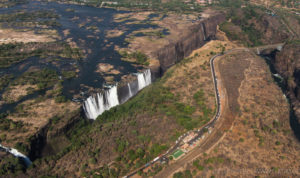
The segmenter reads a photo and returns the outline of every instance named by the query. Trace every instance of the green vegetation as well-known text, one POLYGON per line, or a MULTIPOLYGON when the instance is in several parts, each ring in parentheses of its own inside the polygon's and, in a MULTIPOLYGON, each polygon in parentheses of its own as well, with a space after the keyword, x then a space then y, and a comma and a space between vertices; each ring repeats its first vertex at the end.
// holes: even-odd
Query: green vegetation
POLYGON ((139 51, 137 52, 127 53, 127 51, 120 51, 119 53, 123 58, 134 59, 135 59, 136 63, 144 65, 149 65, 148 59, 147 55, 146 55, 143 53, 139 51))
POLYGON ((15 6, 15 5, 24 4, 28 2, 27 0, 1 0, 0 7, 1 8, 7 8, 15 6))
POLYGON ((0 91, 4 89, 9 83, 9 81, 14 77, 11 75, 6 74, 0 77, 0 91))
POLYGON ((37 85, 39 90, 45 89, 54 85, 59 80, 56 71, 49 69, 44 69, 38 71, 28 72, 24 73, 21 77, 17 78, 16 80, 12 82, 12 85, 24 85, 26 84, 37 85))
MULTIPOLYGON (((20 131, 18 132, 22 131, 23 123, 21 122, 15 122, 11 120, 6 118, 7 114, 5 113, 1 113, 0 116, 0 130, 1 132, 13 130, 16 131, 20 131)), ((1 135, 0 140, 0 142, 5 139, 6 136, 5 135, 1 135)))
POLYGON ((67 43, 61 42, 39 43, 33 42, 31 43, 14 43, 4 44, 0 45, 0 68, 8 67, 14 64, 33 56, 47 57, 50 56, 56 57, 56 56, 68 58, 78 59, 82 57, 81 51, 77 48, 71 48, 67 43))
POLYGON ((143 9, 148 10, 150 9, 155 11, 166 12, 172 11, 178 13, 183 13, 200 12, 202 11, 202 7, 196 3, 191 2, 189 3, 179 0, 172 0, 163 2, 159 0, 154 0, 148 1, 144 0, 140 1, 122 0, 117 0, 118 4, 117 5, 113 5, 113 4, 107 6, 116 7, 123 7, 131 9, 137 8, 135 9, 143 9))
POLYGON ((200 164, 199 160, 198 159, 193 162, 193 166, 197 168, 199 171, 203 171, 204 169, 205 168, 201 165, 200 164))
POLYGON ((186 171, 182 172, 181 171, 174 174, 173 177, 174 178, 193 178, 193 176, 190 170, 184 170, 186 171))
MULTIPOLYGON (((168 1, 152 0, 151 1, 145 0, 136 1, 128 0, 117 0, 113 2, 117 2, 119 4, 104 4, 105 6, 114 7, 121 7, 126 8, 131 10, 134 9, 151 10, 163 12, 167 12, 172 11, 178 13, 182 13, 201 12, 202 10, 202 6, 201 6, 197 3, 194 1, 189 2, 185 2, 181 0, 172 0, 168 1)), ((96 0, 91 0, 83 2, 84 1, 78 0, 69 0, 67 1, 85 3, 86 5, 99 7, 102 1, 96 0)), ((59 1, 63 1, 61 0, 56 0, 59 1)))
POLYGON ((281 4, 279 5, 290 8, 299 8, 300 4, 298 0, 277 0, 277 4, 281 4))
POLYGON ((58 27, 62 25, 55 20, 53 19, 59 19, 59 16, 52 11, 34 11, 32 12, 20 11, 18 12, 6 14, 1 14, 0 17, 0 23, 4 23, 8 26, 11 27, 15 27, 17 26, 24 27, 25 24, 29 22, 36 23, 39 25, 45 25, 49 27, 58 27))
POLYGON ((29 145, 25 144, 21 142, 17 142, 14 146, 14 148, 23 153, 26 154, 29 152, 29 145))
MULTIPOLYGON (((141 126, 138 120, 141 117, 155 117, 161 119, 168 119, 168 122, 174 122, 178 124, 180 128, 176 130, 177 133, 182 132, 186 129, 192 129, 201 125, 208 120, 212 112, 207 107, 204 91, 200 90, 194 95, 194 106, 185 104, 179 102, 179 96, 175 96, 169 88, 162 86, 168 74, 151 85, 142 90, 139 94, 123 104, 106 111, 95 120, 92 124, 83 119, 78 122, 71 131, 67 134, 70 142, 69 146, 55 156, 44 158, 48 160, 57 160, 67 153, 85 150, 90 150, 88 154, 89 158, 81 164, 79 169, 83 175, 87 176, 92 175, 96 171, 102 175, 108 177, 113 175, 116 177, 123 175, 128 172, 145 164, 164 152, 169 148, 168 142, 165 144, 160 144, 151 132, 141 133, 141 126), (118 155, 115 160, 114 165, 109 168, 103 167, 99 169, 94 169, 92 165, 99 160, 102 148, 99 139, 95 139, 104 135, 110 139, 113 146, 112 152, 118 155), (192 116, 197 110, 204 114, 199 118, 192 116), (127 133, 122 130, 126 124, 129 131, 127 133)), ((146 175, 153 175, 162 168, 158 167, 146 175)), ((172 135, 168 134, 168 139, 172 140, 172 135)), ((46 164, 50 166, 47 162, 46 164)), ((51 167, 51 169, 56 167, 51 167)))
POLYGON ((241 0, 218 0, 218 5, 222 7, 233 8, 240 8, 242 4, 243 4, 241 0))
POLYGON ((16 177, 15 176, 20 173, 25 172, 25 168, 26 170, 24 163, 18 158, 14 157, 11 155, 7 155, 5 158, 0 160, 0 176, 16 177))
POLYGON ((163 86, 161 82, 157 82, 143 90, 140 95, 137 96, 128 102, 118 107, 114 108, 109 111, 105 112, 97 118, 97 122, 102 122, 113 121, 118 118, 122 118, 131 115, 139 113, 140 111, 153 113, 157 112, 159 113, 163 113, 167 116, 175 119, 177 123, 183 127, 188 130, 198 127, 208 122, 213 114, 212 110, 205 105, 206 99, 202 90, 201 90, 195 94, 194 98, 197 103, 197 107, 186 105, 182 103, 178 102, 178 97, 171 93, 169 89, 163 86), (203 114, 203 115, 197 118, 191 116, 198 108, 203 114))
POLYGON ((287 44, 300 45, 300 40, 294 39, 296 40, 291 40, 287 42, 287 44))
POLYGON ((242 9, 238 8, 231 8, 228 16, 231 20, 231 22, 224 22, 224 23, 220 25, 220 29, 226 33, 231 40, 237 40, 243 43, 244 45, 249 46, 258 46, 264 44, 261 42, 262 34, 260 31, 256 29, 254 24, 253 21, 254 20, 260 21, 261 19, 262 14, 258 13, 257 9, 254 6, 248 5, 242 9))
POLYGON ((207 164, 205 165, 209 164, 220 163, 220 164, 224 162, 224 159, 221 157, 211 157, 209 158, 204 160, 204 164, 207 164))
POLYGON ((76 77, 76 72, 74 71, 62 71, 62 74, 63 78, 68 79, 70 79, 76 77))
POLYGON ((147 36, 160 38, 164 38, 165 36, 163 33, 163 31, 159 30, 155 31, 145 32, 139 32, 134 35, 139 36, 141 35, 142 36, 147 36))
POLYGON ((58 103, 63 103, 67 102, 67 98, 64 96, 60 95, 60 96, 55 97, 55 102, 58 103))

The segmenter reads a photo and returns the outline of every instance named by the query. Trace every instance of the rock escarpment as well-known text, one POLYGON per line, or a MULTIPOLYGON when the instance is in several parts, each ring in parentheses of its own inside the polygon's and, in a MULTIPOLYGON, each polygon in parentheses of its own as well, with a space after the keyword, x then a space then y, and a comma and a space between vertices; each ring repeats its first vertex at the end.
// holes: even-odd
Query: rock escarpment
POLYGON ((206 41, 215 37, 217 29, 217 25, 224 21, 225 19, 224 15, 220 14, 217 14, 196 22, 188 28, 182 36, 176 40, 172 41, 174 39, 169 39, 168 43, 159 50, 152 50, 151 58, 155 60, 160 60, 154 65, 149 65, 150 70, 144 70, 136 74, 135 73, 135 78, 129 77, 130 79, 124 82, 122 80, 117 87, 112 90, 112 88, 93 95, 88 98, 84 101, 83 108, 85 112, 86 117, 91 119, 95 119, 105 111, 117 105, 121 104, 125 102, 137 93, 144 87, 140 86, 147 86, 164 72, 170 67, 176 63, 189 55, 194 50, 200 47, 206 43, 206 41))
POLYGON ((274 65, 277 71, 284 77, 287 82, 287 90, 293 109, 298 120, 298 125, 300 122, 300 45, 299 41, 298 41, 287 44, 283 47, 283 48, 281 52, 277 53, 274 61, 274 65))
POLYGON ((280 22, 281 21, 277 18, 267 15, 263 14, 260 19, 257 19, 254 21, 253 22, 255 26, 255 29, 260 32, 261 36, 260 38, 263 44, 273 44, 280 43, 285 40, 288 39, 291 34, 286 30, 280 22))
MULTIPOLYGON (((168 45, 164 46, 160 49, 152 52, 151 57, 159 60, 159 64, 150 66, 151 71, 151 75, 152 81, 161 76, 167 69, 186 57, 190 55, 193 50, 197 49, 202 46, 211 39, 215 38, 217 30, 217 25, 218 25, 226 20, 224 14, 217 14, 207 18, 203 19, 194 25, 190 26, 186 33, 182 35, 180 39, 174 42, 170 41, 168 45)), ((120 103, 124 103, 128 98, 130 92, 129 89, 128 84, 130 85, 133 93, 137 93, 138 80, 136 78, 128 82, 120 82, 121 84, 119 85, 117 90, 120 103)))
POLYGON ((157 51, 153 52, 153 56, 159 60, 160 62, 160 67, 162 71, 163 72, 164 72, 170 67, 176 63, 189 55, 194 50, 200 47, 205 44, 207 40, 212 39, 214 38, 217 30, 217 25, 225 21, 225 15, 221 14, 218 14, 203 20, 196 24, 190 27, 190 30, 185 34, 183 34, 181 39, 175 42, 170 42, 170 44, 169 44, 157 51))
POLYGON ((45 156, 54 155, 56 154, 65 148, 69 143, 69 142, 66 137, 66 133, 71 129, 73 128, 75 124, 79 122, 81 119, 81 114, 79 110, 77 110, 61 118, 57 117, 52 118, 49 123, 39 130, 35 135, 30 138, 30 141, 29 156, 31 160, 34 160, 45 156))

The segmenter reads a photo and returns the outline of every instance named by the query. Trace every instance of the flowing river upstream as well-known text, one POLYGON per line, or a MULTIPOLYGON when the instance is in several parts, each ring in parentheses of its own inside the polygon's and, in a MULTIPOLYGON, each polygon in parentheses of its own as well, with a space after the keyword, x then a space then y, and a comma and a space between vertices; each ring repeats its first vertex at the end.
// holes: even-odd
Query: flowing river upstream
MULTIPOLYGON (((56 71, 60 75, 62 70, 78 70, 78 75, 74 78, 63 81, 63 95, 72 100, 85 103, 84 106, 91 105, 95 105, 92 100, 93 96, 88 91, 90 88, 101 89, 105 83, 105 77, 110 76, 109 74, 101 73, 97 72, 99 63, 114 66, 112 67, 120 72, 114 75, 114 82, 119 82, 124 75, 136 73, 139 82, 135 90, 133 84, 128 84, 128 87, 131 87, 131 94, 127 95, 133 95, 137 92, 132 92, 140 89, 149 84, 149 72, 148 79, 144 78, 145 71, 147 72, 143 67, 121 60, 121 56, 115 48, 122 48, 128 45, 125 38, 134 31, 149 28, 154 29, 159 27, 149 22, 157 14, 150 14, 146 20, 136 23, 131 19, 127 19, 119 21, 114 21, 114 15, 119 14, 126 13, 126 11, 118 11, 113 9, 97 8, 85 6, 62 4, 51 2, 47 3, 36 1, 31 1, 27 4, 23 4, 5 9, 1 9, 0 14, 6 14, 15 13, 21 11, 31 12, 36 11, 52 11, 60 17, 56 21, 61 25, 55 28, 61 38, 59 41, 65 41, 72 40, 81 49, 86 52, 84 57, 80 60, 57 57, 59 59, 54 64, 41 57, 31 57, 21 62, 15 64, 7 68, 0 68, 0 75, 13 75, 14 78, 21 76, 29 69, 34 68, 48 68, 56 71), (116 30, 122 31, 121 35, 107 38, 107 31, 116 30), (82 98, 75 98, 80 95, 82 98), (91 96, 92 97, 84 102, 84 101, 91 96)), ((108 103, 106 98, 107 94, 101 94, 104 98, 104 105, 107 105, 101 109, 97 108, 86 108, 86 112, 96 109, 92 115, 87 114, 88 118, 95 118, 95 116, 111 107, 123 102, 132 96, 128 96, 123 98, 119 98, 120 101, 113 101, 113 103, 108 103)), ((4 104, 0 107, 0 112, 12 112, 18 104, 27 99, 31 99, 36 97, 46 91, 39 91, 27 96, 20 101, 14 103, 4 104)), ((0 91, 0 99, 4 91, 0 91)), ((94 95, 100 95, 96 93, 94 95)))
MULTIPOLYGON (((36 68, 42 69, 47 68, 55 71, 62 76, 62 71, 66 70, 77 71, 76 77, 63 81, 63 95, 70 100, 82 103, 83 109, 87 118, 91 119, 95 119, 106 110, 117 105, 124 103, 142 89, 152 83, 151 71, 140 66, 132 63, 121 60, 121 56, 116 49, 116 47, 121 48, 127 47, 128 43, 125 39, 128 35, 135 31, 148 28, 155 29, 159 26, 149 23, 152 17, 156 17, 156 14, 150 14, 146 20, 136 23, 131 19, 127 19, 120 21, 115 21, 113 17, 117 14, 128 13, 125 11, 118 11, 113 9, 97 8, 85 6, 62 4, 51 2, 47 3, 38 1, 30 1, 26 4, 21 4, 13 7, 0 9, 0 15, 11 14, 22 12, 49 11, 59 16, 56 21, 61 25, 54 27, 59 37, 58 42, 65 42, 71 39, 85 53, 84 57, 78 60, 60 57, 54 62, 45 59, 45 57, 33 56, 21 61, 6 68, 0 68, 0 75, 9 75, 14 77, 10 80, 16 79, 31 69, 36 68), (99 63, 109 65, 120 72, 114 75, 115 84, 121 80, 122 76, 131 74, 137 77, 136 82, 127 83, 126 88, 126 93, 121 96, 117 89, 117 84, 113 85, 105 85, 105 77, 110 75, 109 74, 97 72, 99 63), (114 37, 107 37, 107 31, 116 30, 122 31, 122 34, 114 37), (102 89, 104 85, 106 86, 104 92, 89 93, 88 89, 102 89), (80 99, 75 98, 80 95, 80 99)), ((0 113, 13 113, 17 106, 24 101, 36 98, 40 95, 44 95, 49 88, 31 93, 15 102, 0 104, 0 113)), ((30 159, 22 153, 15 149, 4 146, 0 144, 0 149, 10 153, 23 160, 28 167, 31 163, 30 159)), ((0 100, 2 100, 6 87, 0 91, 0 100)), ((34 27, 32 30, 38 33, 38 27, 34 27)), ((25 30, 17 26, 16 29, 25 30)))

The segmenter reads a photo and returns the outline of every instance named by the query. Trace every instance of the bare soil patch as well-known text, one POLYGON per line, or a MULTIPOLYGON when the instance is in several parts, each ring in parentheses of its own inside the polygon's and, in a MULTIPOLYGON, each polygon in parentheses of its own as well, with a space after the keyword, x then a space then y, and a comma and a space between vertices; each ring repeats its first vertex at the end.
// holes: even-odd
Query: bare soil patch
POLYGON ((221 75, 222 79, 222 83, 226 90, 228 97, 229 108, 231 112, 236 113, 238 112, 240 107, 239 106, 237 99, 238 99, 239 95, 238 89, 240 85, 244 78, 243 74, 245 69, 249 66, 250 62, 249 63, 249 58, 253 58, 251 53, 246 53, 243 51, 239 51, 237 52, 233 52, 226 55, 222 57, 218 64, 218 67, 220 70, 221 75))

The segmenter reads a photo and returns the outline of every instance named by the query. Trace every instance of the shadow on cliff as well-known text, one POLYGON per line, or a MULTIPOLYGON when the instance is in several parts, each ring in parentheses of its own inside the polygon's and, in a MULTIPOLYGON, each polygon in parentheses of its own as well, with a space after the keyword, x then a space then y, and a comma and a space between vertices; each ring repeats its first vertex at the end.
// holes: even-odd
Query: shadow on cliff
POLYGON ((300 123, 299 123, 297 118, 292 107, 290 109, 290 125, 294 133, 294 134, 300 143, 300 123))
MULTIPOLYGON (((273 76, 273 78, 277 84, 281 89, 284 94, 286 94, 290 107, 290 111, 289 122, 292 129, 296 138, 300 143, 300 123, 299 123, 292 106, 292 100, 290 96, 290 94, 288 90, 288 86, 286 80, 282 80, 277 78, 273 76)), ((260 56, 265 59, 266 63, 267 63, 272 74, 276 74, 279 73, 276 69, 274 65, 274 60, 276 56, 279 52, 278 50, 273 50, 275 51, 270 51, 264 54, 261 54, 260 56)))

